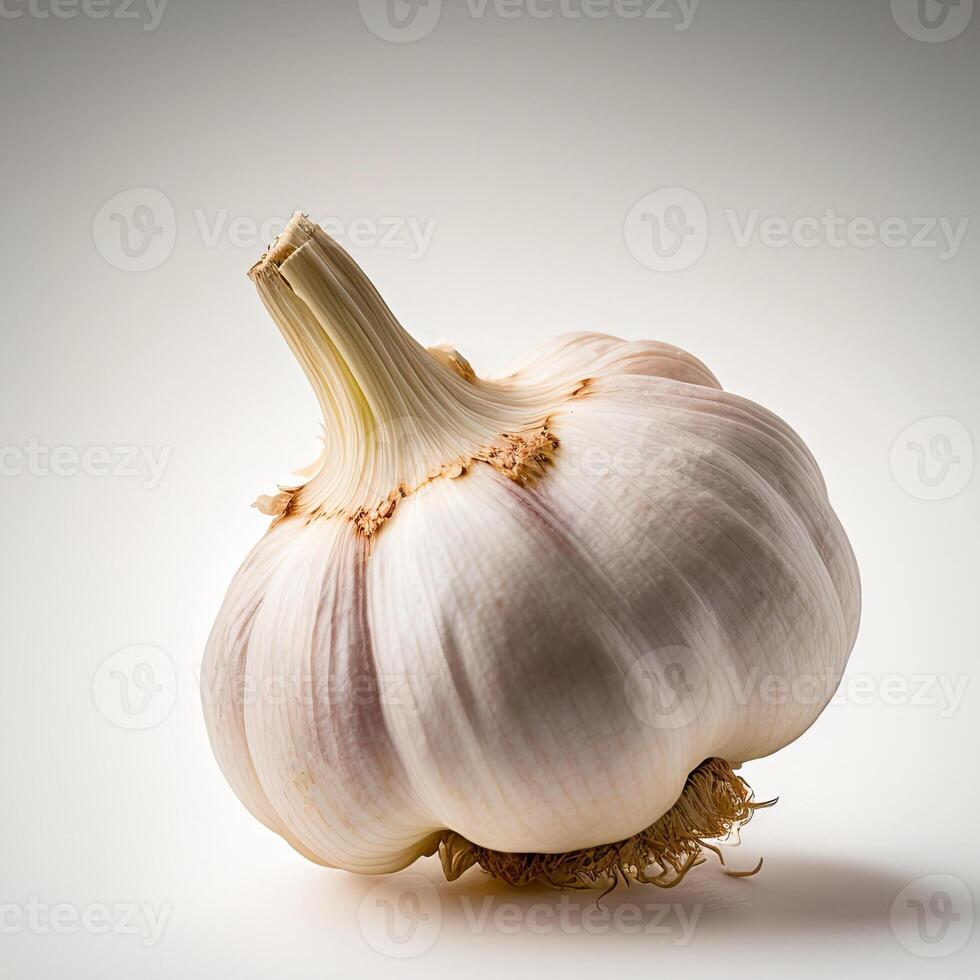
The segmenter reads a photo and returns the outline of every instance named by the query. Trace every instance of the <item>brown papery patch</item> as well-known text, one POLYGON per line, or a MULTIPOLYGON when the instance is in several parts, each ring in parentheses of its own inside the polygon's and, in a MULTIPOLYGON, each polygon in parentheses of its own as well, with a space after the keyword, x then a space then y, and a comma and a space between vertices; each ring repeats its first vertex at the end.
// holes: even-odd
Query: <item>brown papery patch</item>
POLYGON ((488 464, 509 479, 527 487, 544 476, 547 464, 551 462, 559 446, 559 439, 544 425, 539 431, 521 434, 503 433, 492 447, 482 449, 460 462, 449 464, 431 472, 419 486, 412 488, 400 487, 372 508, 361 508, 348 516, 363 536, 370 538, 377 534, 387 521, 392 517, 399 502, 438 478, 457 479, 465 475, 473 464, 480 463, 488 464))
POLYGON ((506 433, 502 435, 499 444, 475 455, 474 460, 485 462, 492 466, 510 479, 527 486, 544 475, 545 467, 553 458, 559 447, 559 441, 546 425, 537 432, 523 435, 506 433))
MULTIPOLYGON (((545 425, 540 430, 519 434, 504 433, 489 447, 485 447, 457 462, 447 464, 429 473, 424 481, 415 487, 400 486, 373 506, 359 508, 353 511, 334 511, 329 513, 319 510, 306 513, 307 522, 324 517, 342 516, 351 521, 362 536, 373 538, 394 514, 398 503, 438 478, 457 479, 464 476, 473 465, 480 463, 489 465, 511 480, 528 487, 544 476, 547 466, 553 459, 560 445, 557 436, 545 425)), ((272 526, 293 515, 295 502, 302 487, 281 488, 279 494, 260 496, 253 505, 262 513, 274 518, 272 526)))

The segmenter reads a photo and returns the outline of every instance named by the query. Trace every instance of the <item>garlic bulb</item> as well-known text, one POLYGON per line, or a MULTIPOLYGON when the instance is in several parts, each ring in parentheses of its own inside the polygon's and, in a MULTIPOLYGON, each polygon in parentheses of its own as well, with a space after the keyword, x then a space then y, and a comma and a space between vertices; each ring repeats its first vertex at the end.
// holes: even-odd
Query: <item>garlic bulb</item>
POLYGON ((625 876, 669 884, 700 860, 701 848, 745 821, 757 805, 733 768, 786 746, 813 724, 839 682, 859 625, 860 587, 854 558, 813 459, 797 435, 771 412, 725 391, 697 358, 666 344, 581 333, 540 344, 500 377, 483 379, 451 348, 424 349, 403 330, 358 265, 321 230, 299 214, 249 274, 317 393, 324 415, 324 453, 305 484, 258 499, 273 524, 234 578, 208 643, 203 674, 205 714, 217 760, 236 793, 256 817, 314 862, 368 874, 392 872, 438 850, 450 878, 476 863, 507 880, 592 884, 625 876))

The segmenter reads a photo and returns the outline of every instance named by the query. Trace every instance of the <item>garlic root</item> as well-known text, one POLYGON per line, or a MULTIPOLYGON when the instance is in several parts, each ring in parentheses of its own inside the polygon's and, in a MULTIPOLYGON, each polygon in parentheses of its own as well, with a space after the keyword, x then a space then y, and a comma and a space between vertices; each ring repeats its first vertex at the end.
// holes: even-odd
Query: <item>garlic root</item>
MULTIPOLYGON (((704 862, 703 850, 712 850, 724 865, 722 853, 709 841, 729 838, 750 821, 754 811, 771 806, 777 801, 754 802, 752 789, 725 760, 714 758, 706 760, 689 775, 678 802, 649 827, 625 840, 561 854, 507 853, 479 847, 452 831, 446 831, 430 853, 438 852, 447 881, 454 881, 475 864, 490 876, 516 887, 538 882, 556 888, 588 889, 630 881, 669 889, 680 883, 692 868, 704 862)), ((731 877, 749 877, 760 870, 762 861, 751 872, 725 871, 731 877)))

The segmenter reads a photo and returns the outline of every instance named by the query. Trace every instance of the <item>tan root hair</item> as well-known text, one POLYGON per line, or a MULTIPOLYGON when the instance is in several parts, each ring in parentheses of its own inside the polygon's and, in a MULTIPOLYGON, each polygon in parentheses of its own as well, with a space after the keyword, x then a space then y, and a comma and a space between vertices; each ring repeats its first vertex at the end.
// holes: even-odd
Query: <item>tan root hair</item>
MULTIPOLYGON (((444 831, 437 844, 446 880, 453 881, 474 865, 479 865, 484 872, 511 885, 524 885, 536 882, 559 888, 590 888, 635 882, 667 888, 677 885, 693 867, 705 862, 704 849, 711 850, 725 863, 719 848, 708 841, 728 838, 749 821, 755 810, 775 804, 776 799, 761 803, 753 802, 753 792, 727 761, 710 757, 690 773, 678 801, 650 827, 624 840, 561 854, 500 852, 477 846, 453 831, 444 831)), ((762 861, 750 872, 724 872, 737 878, 754 874, 761 868, 762 861)))

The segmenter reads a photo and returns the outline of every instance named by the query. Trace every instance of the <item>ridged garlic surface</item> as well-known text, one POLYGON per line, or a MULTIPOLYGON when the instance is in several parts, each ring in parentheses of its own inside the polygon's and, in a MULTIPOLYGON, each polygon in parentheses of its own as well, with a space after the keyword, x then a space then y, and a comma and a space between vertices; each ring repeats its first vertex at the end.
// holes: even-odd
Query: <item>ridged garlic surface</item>
POLYGON ((369 874, 396 871, 433 849, 447 830, 481 848, 513 854, 564 854, 623 840, 648 828, 675 805, 691 772, 709 758, 737 764, 773 753, 811 726, 834 692, 857 634, 860 605, 858 570, 816 464, 799 437, 773 413, 722 388, 698 359, 665 344, 578 333, 539 345, 501 377, 481 379, 455 350, 422 348, 402 329, 354 261, 317 227, 298 215, 250 275, 317 392, 324 414, 324 454, 306 483, 258 501, 274 520, 231 584, 206 649, 203 680, 206 719, 218 762, 239 797, 257 818, 317 863, 369 874))

